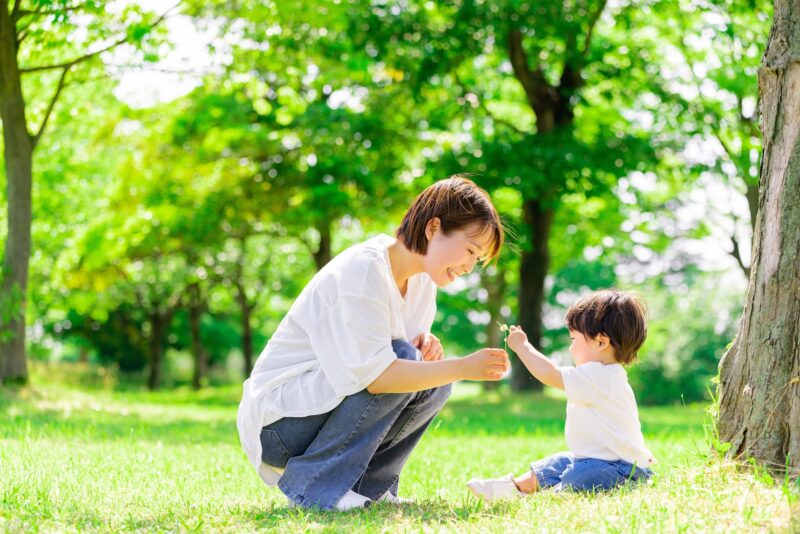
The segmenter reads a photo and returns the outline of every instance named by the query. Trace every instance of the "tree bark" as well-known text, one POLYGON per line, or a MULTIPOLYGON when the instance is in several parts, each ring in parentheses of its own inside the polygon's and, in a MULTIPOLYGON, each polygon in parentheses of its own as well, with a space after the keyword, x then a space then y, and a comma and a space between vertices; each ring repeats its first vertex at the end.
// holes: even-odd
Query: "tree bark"
MULTIPOLYGON (((502 347, 504 343, 503 339, 504 335, 499 328, 498 323, 502 323, 502 315, 501 311, 507 290, 506 267, 503 265, 496 265, 494 273, 483 272, 481 278, 483 283, 483 287, 488 291, 486 308, 490 315, 490 319, 486 329, 488 347, 502 347)), ((499 382, 493 381, 483 381, 484 390, 496 390, 499 386, 499 382)))
POLYGON ((148 381, 148 389, 153 390, 159 389, 162 383, 164 354, 164 337, 169 328, 171 322, 175 312, 179 306, 180 298, 176 298, 174 304, 167 306, 165 310, 159 302, 154 303, 153 311, 149 314, 149 318, 151 325, 151 336, 149 342, 151 362, 150 371, 148 381))
POLYGON ((164 332, 166 328, 162 315, 157 311, 150 315, 151 330, 150 345, 150 354, 151 360, 150 371, 148 381, 148 388, 151 390, 157 390, 161 385, 163 372, 163 345, 162 341, 164 332))
MULTIPOLYGON (((574 115, 572 97, 583 85, 581 74, 591 38, 593 28, 605 7, 605 2, 600 2, 590 22, 583 49, 578 49, 577 35, 568 35, 566 41, 568 61, 564 66, 558 85, 549 85, 539 64, 531 68, 523 43, 522 33, 516 29, 509 31, 508 44, 509 58, 516 78, 520 83, 536 118, 536 135, 544 135, 559 129, 573 127, 574 115)), ((527 195, 523 200, 525 221, 532 239, 532 249, 523 251, 520 266, 519 321, 534 346, 541 347, 543 302, 545 281, 549 266, 549 238, 555 211, 553 207, 544 207, 547 201, 560 195, 561 191, 557 185, 547 190, 537 192, 535 196, 527 195)), ((533 378, 518 358, 512 356, 512 372, 511 385, 513 390, 542 389, 542 384, 533 378)))
MULTIPOLYGON (((530 229, 532 242, 531 249, 523 252, 520 267, 519 321, 529 340, 537 348, 541 347, 542 327, 542 316, 545 288, 545 281, 550 262, 549 247, 549 239, 554 213, 552 209, 546 208, 537 200, 525 200, 523 208, 526 223, 530 229)), ((512 369, 511 384, 513 390, 542 390, 542 384, 533 378, 519 358, 512 357, 512 369)))
POLYGON ((249 377, 253 367, 253 351, 252 328, 251 322, 252 306, 245 306, 242 310, 242 347, 244 359, 244 373, 245 379, 249 377))
POLYGON ((796 1, 776 0, 773 26, 759 72, 759 81, 763 142, 763 156, 761 161, 759 203, 749 286, 740 329, 733 345, 720 361, 719 414, 717 425, 720 440, 731 444, 727 456, 738 459, 752 458, 775 471, 782 471, 787 467, 795 476, 800 473, 800 123, 800 36, 796 29, 796 21, 800 19, 800 6, 796 1))
POLYGON ((331 227, 329 222, 325 221, 318 224, 317 229, 321 235, 317 249, 312 253, 317 271, 321 270, 332 258, 331 239, 331 227))
POLYGON ((17 57, 16 30, 8 10, 8 2, 0 2, 0 120, 2 120, 7 184, 7 209, 8 231, 0 280, 0 306, 11 309, 0 309, 0 317, 5 317, 7 321, 0 321, 0 382, 26 383, 28 379, 25 345, 25 316, 29 262, 31 243, 31 207, 33 139, 27 129, 25 114, 25 104, 22 92, 17 57))
POLYGON ((188 313, 192 351, 194 359, 194 367, 192 381, 192 385, 193 389, 197 390, 201 388, 203 384, 203 379, 207 376, 208 370, 208 354, 202 342, 201 331, 201 324, 202 316, 206 308, 199 285, 195 283, 189 286, 188 290, 189 300, 188 313))

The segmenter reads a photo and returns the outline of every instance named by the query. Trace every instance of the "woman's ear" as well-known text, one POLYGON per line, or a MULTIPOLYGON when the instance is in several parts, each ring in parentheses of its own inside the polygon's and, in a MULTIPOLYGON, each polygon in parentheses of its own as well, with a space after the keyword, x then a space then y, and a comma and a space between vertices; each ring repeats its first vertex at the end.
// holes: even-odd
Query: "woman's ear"
POLYGON ((436 232, 440 230, 441 226, 441 222, 438 217, 434 217, 428 221, 425 231, 427 239, 430 241, 436 233, 436 232))

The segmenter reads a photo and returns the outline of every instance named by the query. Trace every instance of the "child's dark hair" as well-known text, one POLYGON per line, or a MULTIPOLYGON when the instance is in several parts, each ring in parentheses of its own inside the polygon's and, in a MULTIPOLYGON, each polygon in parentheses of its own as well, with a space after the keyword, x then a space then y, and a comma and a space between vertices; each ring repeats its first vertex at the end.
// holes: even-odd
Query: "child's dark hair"
POLYGON ((446 236, 453 231, 462 229, 474 223, 479 224, 479 234, 489 230, 491 237, 491 245, 486 257, 487 262, 496 259, 499 255, 504 239, 504 228, 487 192, 462 175, 454 175, 447 179, 441 180, 426 188, 414 201, 407 211, 397 232, 397 236, 409 250, 423 255, 427 253, 428 239, 426 235, 426 226, 431 219, 440 218, 441 228, 446 236))
POLYGON ((615 351, 616 360, 624 365, 629 365, 637 359, 637 352, 647 337, 647 312, 645 304, 635 294, 615 289, 606 289, 594 292, 578 301, 569 308, 566 317, 566 321, 568 328, 594 339, 600 334, 608 336, 611 344, 615 351))

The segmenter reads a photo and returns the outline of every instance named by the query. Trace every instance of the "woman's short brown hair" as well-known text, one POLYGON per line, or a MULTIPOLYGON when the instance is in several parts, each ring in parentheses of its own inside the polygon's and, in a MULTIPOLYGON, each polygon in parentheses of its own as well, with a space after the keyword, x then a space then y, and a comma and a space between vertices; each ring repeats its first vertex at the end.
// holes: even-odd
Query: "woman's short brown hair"
POLYGON ((594 339, 600 334, 607 335, 615 351, 616 360, 625 365, 633 363, 637 357, 637 352, 647 337, 647 311, 643 302, 635 294, 615 289, 606 289, 593 292, 580 300, 569 308, 566 317, 566 322, 569 329, 594 339))
POLYGON ((486 262, 496 259, 499 255, 504 239, 504 230, 498 214, 487 192, 462 175, 455 175, 439 181, 424 190, 413 202, 407 211, 397 231, 397 236, 409 250, 423 255, 427 253, 428 242, 426 227, 429 221, 436 217, 440 219, 442 232, 447 236, 453 231, 462 229, 474 223, 480 226, 479 234, 489 230, 492 239, 486 262))

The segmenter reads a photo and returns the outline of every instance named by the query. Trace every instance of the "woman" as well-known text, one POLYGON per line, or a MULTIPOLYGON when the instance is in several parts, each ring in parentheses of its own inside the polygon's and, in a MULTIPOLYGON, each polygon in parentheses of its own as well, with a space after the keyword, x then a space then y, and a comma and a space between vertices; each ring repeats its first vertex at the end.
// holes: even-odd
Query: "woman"
POLYGON ((441 343, 429 332, 435 315, 436 287, 444 287, 463 274, 470 273, 477 261, 496 259, 503 242, 503 226, 486 192, 464 177, 455 176, 430 186, 416 198, 404 217, 395 238, 383 234, 346 249, 318 272, 299 295, 258 359, 250 378, 246 380, 237 418, 240 439, 250 461, 268 485, 277 484, 292 505, 341 510, 367 506, 372 500, 402 501, 396 496, 402 467, 429 424, 450 395, 450 383, 459 380, 499 380, 508 369, 508 357, 502 349, 483 349, 463 358, 444 360, 441 343))

